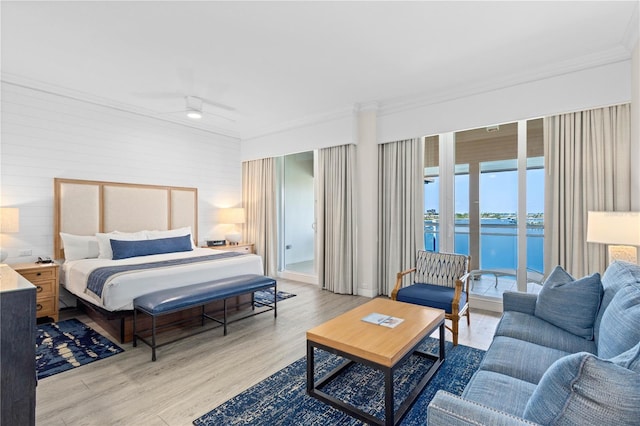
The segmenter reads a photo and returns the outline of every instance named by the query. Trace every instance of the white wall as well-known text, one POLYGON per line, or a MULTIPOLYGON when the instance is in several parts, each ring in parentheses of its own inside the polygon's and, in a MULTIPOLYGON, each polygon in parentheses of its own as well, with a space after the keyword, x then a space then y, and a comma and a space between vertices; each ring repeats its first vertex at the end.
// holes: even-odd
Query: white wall
POLYGON ((376 142, 376 109, 366 109, 358 112, 358 128, 357 165, 367 165, 363 167, 359 167, 356 174, 357 220, 357 287, 357 294, 369 297, 375 297, 378 293, 377 277, 378 219, 378 146, 376 142))
POLYGON ((199 198, 199 239, 202 244, 208 237, 223 238, 225 228, 216 226, 215 219, 217 208, 239 206, 241 202, 241 175, 240 144, 238 140, 187 127, 64 97, 2 83, 2 95, 0 161, 0 207, 20 207, 20 233, 3 236, 3 247, 9 251, 8 263, 29 261, 40 255, 52 256, 53 250, 53 177, 134 183, 197 187, 199 198), (33 257, 17 257, 18 250, 31 249, 33 257))

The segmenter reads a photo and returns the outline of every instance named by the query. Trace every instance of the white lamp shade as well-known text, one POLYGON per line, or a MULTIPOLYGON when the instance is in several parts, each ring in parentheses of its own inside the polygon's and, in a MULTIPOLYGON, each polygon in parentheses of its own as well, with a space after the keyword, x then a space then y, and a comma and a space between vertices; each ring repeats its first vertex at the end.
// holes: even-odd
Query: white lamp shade
POLYGON ((245 213, 244 208, 223 208, 225 209, 220 209, 219 214, 219 222, 223 224, 241 224, 245 223, 245 213))
POLYGON ((19 232, 19 208, 0 208, 0 232, 5 233, 14 233, 19 232))
POLYGON ((640 245, 640 212, 604 212, 588 211, 587 242, 609 244, 637 246, 640 245))

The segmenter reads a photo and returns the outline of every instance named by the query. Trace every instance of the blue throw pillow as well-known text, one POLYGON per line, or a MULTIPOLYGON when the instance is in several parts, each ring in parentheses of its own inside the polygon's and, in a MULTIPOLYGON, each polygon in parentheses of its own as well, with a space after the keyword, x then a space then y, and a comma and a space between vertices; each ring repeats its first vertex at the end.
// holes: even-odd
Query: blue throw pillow
POLYGON ((191 235, 185 235, 179 237, 165 238, 146 240, 128 241, 111 239, 110 241, 113 253, 113 259, 115 260, 148 255, 169 253, 189 251, 193 250, 191 243, 191 235))
POLYGON ((536 301, 535 316, 571 333, 589 340, 593 340, 594 332, 594 324, 602 296, 603 290, 599 273, 576 280, 561 267, 557 266, 545 281, 536 301))
POLYGON ((552 364, 542 377, 525 408, 523 418, 544 425, 552 424, 601 425, 611 424, 612 420, 617 425, 637 425, 640 418, 640 374, 608 361, 603 360, 588 352, 579 352, 562 358, 552 364))
POLYGON ((598 348, 598 356, 602 358, 607 359, 614 357, 628 350, 640 341, 640 287, 635 284, 631 284, 619 289, 607 307, 602 317, 599 330, 599 337, 597 342, 598 348))
POLYGON ((589 425, 637 425, 640 418, 640 374, 585 352, 581 352, 563 357, 552 364, 541 379, 526 405, 523 416, 526 419, 542 425, 558 424, 589 425))

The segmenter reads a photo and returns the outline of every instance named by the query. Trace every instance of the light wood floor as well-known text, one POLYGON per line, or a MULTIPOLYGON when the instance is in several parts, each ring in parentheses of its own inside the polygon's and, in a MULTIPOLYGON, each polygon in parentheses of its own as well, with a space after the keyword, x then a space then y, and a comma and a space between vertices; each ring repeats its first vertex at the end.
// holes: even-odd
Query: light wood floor
MULTIPOLYGON (((278 288, 298 295, 278 305, 278 318, 274 321, 272 313, 266 313, 231 324, 227 336, 222 336, 222 329, 213 330, 158 349, 158 360, 151 363, 151 349, 142 343, 135 348, 130 344, 120 345, 126 352, 39 381, 37 388, 37 425, 158 425, 185 426, 192 425, 192 421, 239 393, 305 355, 306 348, 305 331, 315 326, 369 300, 363 297, 338 295, 319 290, 317 286, 279 279, 278 288)), ((485 349, 489 346, 499 317, 497 313, 471 310, 471 328, 466 327, 466 320, 461 321, 460 344, 485 349)), ((76 317, 103 334, 102 330, 86 316, 72 310, 62 312, 61 319, 76 317)), ((451 335, 447 331, 447 339, 451 341, 451 335)))

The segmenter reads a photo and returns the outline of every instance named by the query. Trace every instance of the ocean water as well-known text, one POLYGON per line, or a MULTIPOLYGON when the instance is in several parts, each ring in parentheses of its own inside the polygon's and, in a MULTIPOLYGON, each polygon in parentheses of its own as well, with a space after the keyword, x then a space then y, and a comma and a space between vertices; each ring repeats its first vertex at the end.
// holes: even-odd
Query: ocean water
MULTIPOLYGON (((517 224, 507 219, 482 219, 481 224, 480 249, 480 269, 486 269, 499 268, 516 269, 517 261, 517 224)), ((527 268, 540 272, 544 270, 543 260, 544 256, 543 250, 544 246, 543 229, 542 224, 528 224, 527 229, 527 268)), ((455 253, 469 254, 469 231, 468 220, 456 220, 455 231, 455 253)), ((426 250, 439 251, 439 245, 438 224, 426 222, 424 236, 426 250)))

